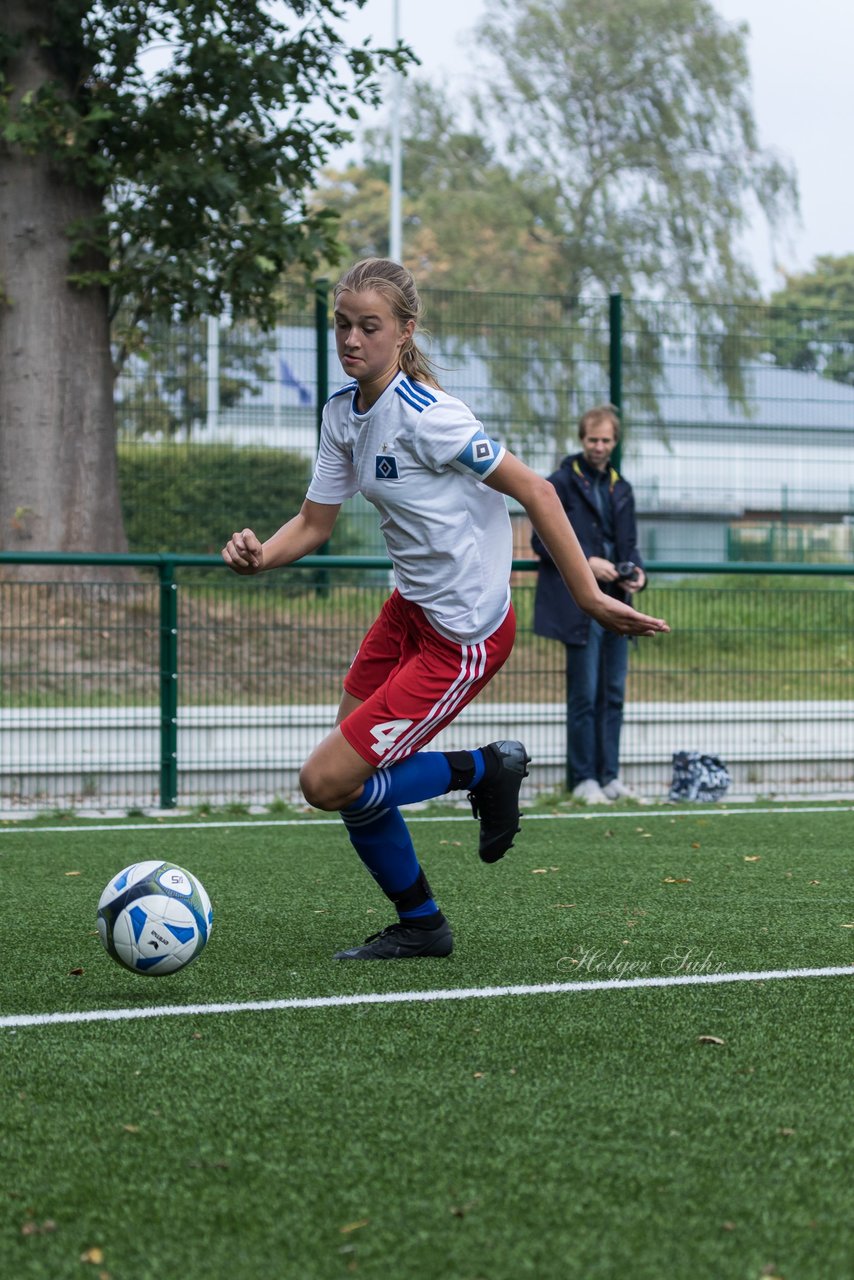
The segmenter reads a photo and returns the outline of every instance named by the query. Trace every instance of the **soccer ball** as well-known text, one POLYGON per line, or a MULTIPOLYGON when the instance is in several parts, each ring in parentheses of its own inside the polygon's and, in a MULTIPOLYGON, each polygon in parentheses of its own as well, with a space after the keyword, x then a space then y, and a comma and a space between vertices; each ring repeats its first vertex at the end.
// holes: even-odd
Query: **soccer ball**
POLYGON ((120 964, 134 972, 157 976, 177 971, 191 962, 204 948, 212 930, 213 914, 208 895, 199 880, 186 870, 165 861, 153 860, 130 865, 112 878, 102 893, 98 906, 97 921, 100 938, 109 955, 120 964))

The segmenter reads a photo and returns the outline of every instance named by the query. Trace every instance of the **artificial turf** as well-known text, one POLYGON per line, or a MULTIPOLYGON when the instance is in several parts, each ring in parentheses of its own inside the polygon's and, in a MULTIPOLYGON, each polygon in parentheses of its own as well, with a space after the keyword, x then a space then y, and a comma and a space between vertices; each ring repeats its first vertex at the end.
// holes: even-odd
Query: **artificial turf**
MULTIPOLYGON (((850 979, 844 976, 685 986, 627 987, 459 1000, 276 1009, 72 1024, 0 1026, 3 1149, 0 1240, 10 1276, 136 1280, 167 1274, 247 1280, 415 1274, 433 1280, 513 1280, 516 1276, 693 1280, 780 1275, 786 1280, 822 1280, 852 1272, 850 979)), ((449 960, 341 965, 330 953, 388 922, 388 911, 335 824, 95 831, 88 826, 0 834, 0 927, 4 956, 0 1015, 156 1007, 599 980, 606 981, 849 965, 854 912, 848 812, 644 815, 626 817, 528 820, 512 854, 492 869, 477 862, 471 821, 415 822, 416 844, 458 941, 449 960), (209 948, 183 973, 158 979, 130 975, 107 958, 94 931, 95 904, 106 880, 128 862, 161 855, 186 867, 205 882, 217 913, 209 948)))

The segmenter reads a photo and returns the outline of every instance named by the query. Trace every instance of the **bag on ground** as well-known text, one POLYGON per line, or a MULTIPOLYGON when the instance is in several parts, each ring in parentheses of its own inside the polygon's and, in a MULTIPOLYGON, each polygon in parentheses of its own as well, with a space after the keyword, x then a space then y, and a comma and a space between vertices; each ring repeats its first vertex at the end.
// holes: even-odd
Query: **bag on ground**
POLYGON ((672 754, 672 780, 669 796, 669 801, 687 801, 712 802, 721 799, 726 793, 731 783, 731 777, 724 763, 718 756, 692 752, 680 751, 672 754))

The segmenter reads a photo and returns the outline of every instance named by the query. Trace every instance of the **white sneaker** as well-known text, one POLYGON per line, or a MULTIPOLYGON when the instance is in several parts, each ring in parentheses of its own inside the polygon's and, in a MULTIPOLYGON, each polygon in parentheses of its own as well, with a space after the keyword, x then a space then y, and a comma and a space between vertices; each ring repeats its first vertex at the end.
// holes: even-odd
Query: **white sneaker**
POLYGON ((604 796, 610 801, 625 799, 628 800, 638 801, 640 797, 617 777, 607 784, 602 789, 604 796))
POLYGON ((607 804, 611 803, 608 795, 604 792, 595 779, 590 778, 582 781, 575 787, 572 793, 573 798, 580 800, 588 804, 607 804))

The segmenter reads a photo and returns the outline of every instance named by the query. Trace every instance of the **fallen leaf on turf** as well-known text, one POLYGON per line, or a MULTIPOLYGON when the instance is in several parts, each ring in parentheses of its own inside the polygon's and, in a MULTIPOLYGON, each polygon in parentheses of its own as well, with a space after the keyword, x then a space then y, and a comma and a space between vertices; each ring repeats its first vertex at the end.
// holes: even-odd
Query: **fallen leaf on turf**
POLYGON ((750 855, 744 857, 744 862, 757 862, 761 859, 761 855, 750 855))
POLYGON ((139 1125, 125 1124, 122 1127, 125 1132, 136 1134, 140 1131, 139 1125))
POLYGON ((74 877, 79 876, 83 873, 78 870, 71 870, 73 871, 68 871, 63 874, 68 877, 74 877))
POLYGON ((472 1074, 474 1079, 480 1079, 484 1078, 485 1072, 476 1072, 472 1074))
POLYGON ((701 846, 699 842, 692 842, 690 847, 693 849, 699 849, 701 846))
POLYGON ((677 884, 692 883, 691 878, 681 878, 667 877, 662 882, 666 884, 677 884))
POLYGON ((854 922, 850 923, 845 923, 840 926, 841 927, 848 929, 854 929, 854 922))
POLYGON ((68 971, 69 976, 80 976, 84 974, 84 969, 81 967, 76 967, 68 971))
POLYGON ((454 1217, 462 1218, 473 1208, 478 1204, 478 1200, 475 1199, 466 1203, 466 1204, 459 1206, 452 1205, 450 1208, 450 1212, 454 1217))
POLYGON ((552 904, 554 908, 558 908, 571 909, 576 907, 576 904, 556 903, 558 904, 552 904))
POLYGON ((340 1234, 347 1234, 360 1229, 369 1224, 370 1220, 369 1218, 363 1218, 343 1225, 339 1229, 340 1234))
POLYGON ((731 1221, 727 1221, 722 1224, 722 1228, 727 1231, 732 1231, 736 1229, 736 1224, 731 1221))
POLYGON ((540 868, 536 869, 532 869, 531 874, 547 874, 547 868, 540 868))
POLYGON ((814 886, 816 885, 820 885, 822 881, 818 880, 811 880, 809 883, 814 886))
POLYGON ((698 1038, 698 1043, 705 1044, 719 1045, 720 1046, 726 1043, 722 1038, 710 1035, 700 1035, 698 1038))
POLYGON ((796 1131, 792 1128, 782 1127, 778 1131, 781 1136, 794 1136, 796 1131))
POLYGON ((104 1258, 103 1250, 99 1247, 91 1247, 83 1252, 80 1256, 80 1262, 96 1265, 103 1264, 104 1258))

